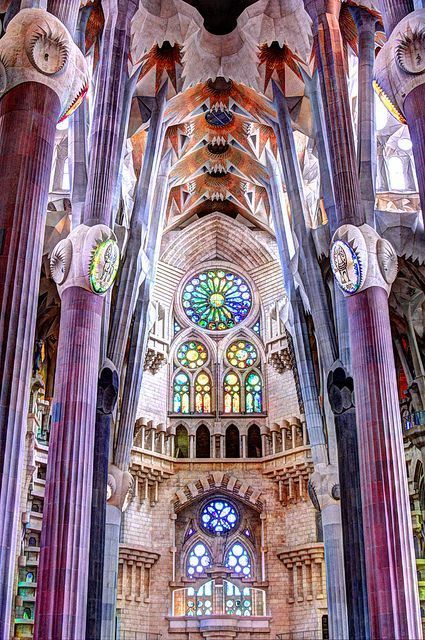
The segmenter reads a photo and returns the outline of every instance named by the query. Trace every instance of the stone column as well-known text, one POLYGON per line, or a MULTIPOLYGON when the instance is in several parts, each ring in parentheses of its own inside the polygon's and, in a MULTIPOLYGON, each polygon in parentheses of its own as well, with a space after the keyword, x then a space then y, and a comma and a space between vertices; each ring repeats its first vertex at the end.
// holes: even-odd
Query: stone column
POLYGON ((80 0, 48 0, 47 6, 47 10, 54 15, 65 25, 72 37, 74 36, 76 29, 79 9, 81 4, 80 0))
POLYGON ((91 227, 81 225, 55 247, 51 259, 52 276, 56 282, 61 296, 61 320, 51 428, 41 544, 34 636, 38 640, 49 638, 84 638, 86 630, 87 581, 89 565, 90 526, 92 491, 96 403, 103 300, 102 296, 112 284, 118 268, 119 252, 115 236, 105 224, 91 227))
POLYGON ((365 221, 372 226, 374 225, 375 193, 377 153, 376 146, 375 103, 375 96, 372 84, 375 55, 375 41, 376 17, 363 9, 353 8, 352 12, 357 26, 359 44, 358 49, 359 68, 358 73, 358 117, 357 154, 359 173, 360 189, 364 208, 365 221))
POLYGON ((414 11, 414 0, 378 0, 378 5, 384 22, 384 26, 387 37, 389 37, 397 24, 399 22, 408 14, 414 11))
POLYGON ((337 223, 341 225, 334 235, 331 251, 332 268, 340 286, 348 296, 347 305, 357 418, 367 585, 371 636, 382 638, 421 638, 420 623, 409 506, 402 442, 396 380, 389 319, 387 293, 396 273, 396 258, 391 245, 382 239, 364 222, 359 181, 356 164, 347 85, 344 67, 344 49, 338 21, 340 6, 339 0, 305 0, 305 5, 313 20, 317 63, 321 80, 325 122, 335 198, 337 223))
POLYGON ((93 492, 91 508, 91 525, 87 605, 86 640, 99 640, 101 633, 105 538, 106 532, 106 510, 108 479, 108 464, 112 415, 118 395, 119 385, 117 372, 111 362, 105 362, 100 374, 97 392, 97 403, 94 448, 95 454, 93 469, 93 492))
POLYGON ((42 9, 24 9, 11 20, 0 42, 2 77, 0 108, 0 230, 0 374, 1 378, 0 391, 0 637, 9 637, 15 566, 15 558, 25 429, 28 407, 37 303, 48 192, 57 121, 84 89, 85 62, 73 43, 68 32, 59 21, 42 9), (42 39, 47 24, 59 37, 55 45, 60 52, 68 51, 68 57, 57 63, 44 59, 44 52, 48 42, 42 39), (35 54, 27 55, 23 34, 33 32, 35 54))
MULTIPOLYGON (((247 436, 246 434, 242 434, 241 436, 242 448, 242 453, 241 457, 244 458, 248 457, 247 456, 247 436)), ((263 454, 264 456, 264 453, 263 454)))

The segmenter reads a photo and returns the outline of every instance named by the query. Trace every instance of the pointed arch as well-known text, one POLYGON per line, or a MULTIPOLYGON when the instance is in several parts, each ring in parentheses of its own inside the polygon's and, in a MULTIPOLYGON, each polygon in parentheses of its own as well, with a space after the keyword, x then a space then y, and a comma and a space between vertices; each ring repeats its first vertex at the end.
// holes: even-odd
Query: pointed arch
POLYGON ((174 374, 173 381, 173 412, 176 413, 188 414, 190 411, 190 379, 188 374, 184 370, 179 370, 174 374))
POLYGON ((194 381, 195 399, 195 413, 212 413, 212 384, 211 377, 208 371, 203 368, 196 376, 194 381))
POLYGON ((227 427, 225 434, 225 458, 240 458, 240 437, 239 430, 233 423, 227 427))
POLYGON ((239 374, 235 369, 230 369, 224 374, 223 385, 223 404, 224 413, 241 413, 241 379, 239 374))
POLYGON ((211 454, 210 450, 211 446, 210 444, 211 440, 210 432, 208 428, 205 424, 201 424, 196 431, 196 458, 210 458, 211 454))
POLYGON ((245 396, 245 409, 246 413, 263 413, 263 385, 262 376, 258 369, 254 368, 247 374, 244 380, 245 396))
POLYGON ((184 425, 180 424, 176 427, 175 442, 175 458, 189 458, 189 434, 187 429, 184 425))
POLYGON ((247 436, 247 440, 248 458, 259 458, 263 456, 262 447, 261 432, 259 427, 255 423, 248 428, 247 436))

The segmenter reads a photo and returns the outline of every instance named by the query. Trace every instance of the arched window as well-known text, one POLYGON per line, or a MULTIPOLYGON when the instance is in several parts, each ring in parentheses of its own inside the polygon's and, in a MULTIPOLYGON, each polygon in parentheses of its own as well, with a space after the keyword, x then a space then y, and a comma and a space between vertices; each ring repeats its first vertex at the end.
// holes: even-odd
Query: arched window
POLYGON ((224 413, 240 413, 241 407, 240 393, 241 389, 239 376, 235 372, 231 371, 226 374, 224 381, 224 413))
POLYGON ((32 613, 30 608, 29 607, 25 607, 23 611, 23 619, 27 620, 31 620, 32 618, 32 613))
POLYGON ((187 562, 187 575, 190 577, 196 577, 204 573, 208 567, 210 567, 212 563, 211 559, 211 555, 209 551, 205 545, 201 542, 196 542, 190 550, 188 555, 187 562))
POLYGON ((189 438, 187 429, 183 425, 179 425, 176 430, 175 443, 175 458, 189 458, 189 438))
POLYGON ((237 340, 229 345, 226 352, 226 357, 230 365, 242 370, 246 369, 252 366, 256 363, 258 356, 255 346, 250 342, 243 340, 237 340))
POLYGON ((174 379, 173 388, 173 411, 176 413, 181 413, 186 414, 190 412, 190 387, 189 378, 187 374, 183 372, 178 372, 174 379))
POLYGON ((257 425, 251 425, 248 430, 248 458, 258 458, 262 456, 262 445, 260 429, 257 425))
POLYGON ((210 377, 205 372, 201 371, 197 376, 195 382, 195 413, 211 413, 211 384, 210 377))
POLYGON ((231 546, 226 555, 225 562, 225 566, 231 569, 233 573, 235 573, 242 577, 249 577, 251 574, 251 561, 250 556, 246 548, 241 542, 237 541, 231 546))
POLYGON ((37 542, 35 537, 34 536, 30 536, 28 540, 28 546, 37 546, 37 542))
POLYGON ((225 439, 225 450, 226 458, 240 458, 240 439, 239 432, 238 428, 234 425, 230 425, 226 430, 225 439))
POLYGON ((210 458, 210 432, 206 425, 200 425, 196 432, 196 458, 210 458))
POLYGON ((245 383, 245 407, 247 413, 262 413, 262 383, 260 374, 253 370, 246 378, 245 383))

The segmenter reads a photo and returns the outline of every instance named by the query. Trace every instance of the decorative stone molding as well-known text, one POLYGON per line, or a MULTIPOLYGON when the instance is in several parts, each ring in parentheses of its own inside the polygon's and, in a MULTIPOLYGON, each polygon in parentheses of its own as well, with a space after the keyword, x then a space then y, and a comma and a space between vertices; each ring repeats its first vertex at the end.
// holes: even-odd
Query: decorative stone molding
POLYGON ((5 34, 0 41, 0 96, 20 84, 27 82, 34 82, 46 85, 58 95, 62 108, 61 120, 71 114, 80 104, 88 89, 88 72, 86 62, 82 53, 63 24, 53 15, 42 9, 22 9, 9 23, 5 34))
POLYGON ((338 285, 346 296, 357 293, 371 287, 381 287, 389 294, 397 273, 397 255, 390 242, 380 237, 374 229, 365 223, 359 227, 352 225, 343 225, 337 229, 333 237, 330 253, 331 266, 338 285))
POLYGON ((269 357, 269 362, 278 373, 283 373, 286 371, 291 370, 293 365, 292 358, 290 351, 288 347, 281 349, 277 351, 272 352, 269 357))
POLYGON ((160 554, 136 545, 120 544, 119 555, 117 601, 118 608, 125 606, 125 602, 148 602, 150 589, 150 571, 152 567, 160 558, 160 554))
POLYGON ((123 511, 124 511, 131 497, 133 488, 133 479, 130 473, 126 471, 123 471, 114 465, 110 464, 108 471, 107 500, 109 505, 114 506, 123 511))
POLYGON ((323 463, 315 464, 314 472, 309 481, 309 486, 308 488, 310 497, 316 509, 321 510, 334 503, 340 499, 339 490, 339 480, 337 468, 333 465, 327 465, 323 463))
POLYGON ((58 287, 60 297, 65 289, 71 287, 79 287, 100 295, 104 295, 112 285, 116 276, 119 264, 119 251, 115 233, 105 225, 101 224, 90 227, 85 225, 80 225, 73 229, 69 236, 57 244, 52 253, 50 261, 51 274, 58 287))
POLYGON ((402 123, 406 124, 404 113, 404 102, 411 91, 425 82, 425 9, 419 9, 408 15, 396 25, 388 40, 376 58, 374 72, 374 87, 382 101, 392 114, 402 123))
POLYGON ((261 499, 261 491, 254 488, 246 482, 239 481, 236 477, 218 471, 210 473, 208 476, 201 476, 198 481, 187 485, 176 492, 174 501, 174 509, 176 512, 181 510, 194 501, 213 492, 221 492, 228 495, 237 496, 241 501, 246 503, 255 508, 257 511, 262 512, 265 508, 265 504, 263 499, 261 499))
POLYGON ((322 599, 326 598, 325 577, 324 548, 323 543, 310 543, 291 548, 283 548, 277 551, 278 558, 284 563, 289 575, 288 595, 287 602, 290 604, 316 599, 322 599))
POLYGON ((148 348, 146 353, 144 366, 144 370, 149 370, 153 375, 157 373, 162 366, 166 364, 167 360, 166 354, 151 348, 148 348))

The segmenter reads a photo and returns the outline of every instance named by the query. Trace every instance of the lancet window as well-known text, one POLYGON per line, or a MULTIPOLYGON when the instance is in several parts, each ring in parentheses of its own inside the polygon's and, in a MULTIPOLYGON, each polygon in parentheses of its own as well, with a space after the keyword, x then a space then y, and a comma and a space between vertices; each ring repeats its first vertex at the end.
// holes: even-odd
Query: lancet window
POLYGON ((226 358, 227 362, 232 368, 225 373, 223 384, 223 401, 225 413, 261 413, 263 410, 263 384, 261 374, 258 368, 259 362, 259 355, 256 346, 252 343, 244 339, 239 339, 231 343, 226 350, 226 358))
POLYGON ((213 389, 211 373, 207 367, 209 355, 206 347, 200 340, 192 339, 184 342, 177 347, 175 358, 175 370, 173 380, 173 390, 172 411, 176 413, 191 414, 189 413, 206 414, 211 413, 213 409, 213 389))

